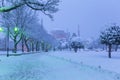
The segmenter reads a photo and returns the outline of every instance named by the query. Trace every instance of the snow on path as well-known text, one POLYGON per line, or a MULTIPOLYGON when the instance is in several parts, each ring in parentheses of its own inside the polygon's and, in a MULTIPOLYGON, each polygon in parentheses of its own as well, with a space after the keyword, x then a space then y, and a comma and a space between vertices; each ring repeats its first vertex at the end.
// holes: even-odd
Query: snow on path
POLYGON ((6 58, 2 56, 1 58, 0 56, 1 61, 0 62, 0 80, 119 80, 119 75, 111 72, 107 72, 100 69, 93 69, 88 66, 85 66, 81 64, 74 63, 70 61, 60 58, 59 58, 45 54, 30 54, 32 55, 27 55, 12 57, 6 58))

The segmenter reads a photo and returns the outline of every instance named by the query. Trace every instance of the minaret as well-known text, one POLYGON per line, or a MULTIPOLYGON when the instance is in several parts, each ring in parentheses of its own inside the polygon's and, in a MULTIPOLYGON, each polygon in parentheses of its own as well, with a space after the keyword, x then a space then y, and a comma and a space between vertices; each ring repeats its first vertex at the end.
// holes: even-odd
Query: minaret
POLYGON ((78 24, 78 37, 80 37, 80 26, 78 24))

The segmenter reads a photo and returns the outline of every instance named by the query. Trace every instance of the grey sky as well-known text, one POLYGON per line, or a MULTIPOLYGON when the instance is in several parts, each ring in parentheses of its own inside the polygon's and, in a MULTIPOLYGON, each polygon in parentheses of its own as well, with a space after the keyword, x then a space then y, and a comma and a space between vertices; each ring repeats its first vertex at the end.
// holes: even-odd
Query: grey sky
POLYGON ((55 13, 54 18, 56 20, 52 21, 47 17, 45 16, 43 17, 45 28, 48 32, 49 31, 57 29, 61 29, 66 30, 68 29, 71 32, 76 32, 77 30, 78 23, 80 25, 81 37, 83 38, 87 38, 96 37, 100 34, 98 33, 105 28, 105 25, 110 25, 108 24, 115 23, 120 24, 120 0, 61 0, 61 2, 59 8, 60 9, 59 12, 55 13))

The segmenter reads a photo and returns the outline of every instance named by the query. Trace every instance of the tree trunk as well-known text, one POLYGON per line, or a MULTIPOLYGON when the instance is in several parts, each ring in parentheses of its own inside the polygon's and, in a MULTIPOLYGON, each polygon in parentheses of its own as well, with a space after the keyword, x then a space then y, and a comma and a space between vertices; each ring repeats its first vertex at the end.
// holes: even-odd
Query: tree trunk
POLYGON ((24 52, 24 38, 22 33, 22 52, 24 52))
POLYGON ((45 47, 44 43, 41 43, 41 46, 43 52, 45 49, 45 47))
POLYGON ((14 41, 14 53, 17 53, 17 42, 15 38, 14 41))
POLYGON ((4 38, 5 42, 4 44, 6 44, 4 46, 4 50, 8 49, 7 48, 6 43, 6 37, 4 38))
POLYGON ((38 41, 38 51, 40 51, 40 43, 38 41))
POLYGON ((17 46, 20 41, 21 41, 22 38, 21 35, 19 40, 17 40, 18 34, 14 33, 15 34, 14 39, 14 53, 17 53, 17 46))
POLYGON ((32 53, 34 50, 34 43, 32 42, 31 48, 32 46, 32 53))
POLYGON ((36 51, 39 51, 39 42, 36 42, 36 51))
POLYGON ((77 49, 75 46, 74 51, 77 52, 78 48, 77 49))
POLYGON ((38 49, 38 47, 37 49, 38 45, 36 41, 36 52, 38 49))
POLYGON ((111 58, 111 53, 112 45, 110 45, 112 44, 108 45, 108 50, 109 48, 108 53, 108 57, 111 58))
POLYGON ((10 36, 9 31, 9 27, 7 27, 7 36, 6 40, 7 48, 7 57, 9 57, 9 34, 10 36))
POLYGON ((27 50, 27 52, 30 52, 29 45, 28 47, 27 41, 26 39, 25 43, 27 50))

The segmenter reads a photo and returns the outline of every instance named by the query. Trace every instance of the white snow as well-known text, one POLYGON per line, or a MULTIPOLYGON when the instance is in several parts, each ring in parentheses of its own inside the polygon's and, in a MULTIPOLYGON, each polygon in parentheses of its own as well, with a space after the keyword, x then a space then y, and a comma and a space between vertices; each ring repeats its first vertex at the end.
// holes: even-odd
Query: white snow
POLYGON ((79 37, 73 37, 71 41, 74 42, 75 41, 76 42, 80 42, 81 40, 81 38, 79 37))
POLYGON ((81 62, 86 65, 97 67, 99 67, 99 66, 103 69, 115 72, 120 73, 120 63, 119 65, 120 61, 120 51, 118 52, 112 52, 112 57, 110 60, 108 57, 108 52, 104 51, 98 51, 100 50, 94 51, 87 51, 89 50, 85 51, 81 50, 82 51, 79 51, 76 53, 72 51, 67 51, 51 53, 51 55, 56 56, 60 58, 62 58, 76 62, 81 63, 81 62))
MULTIPOLYGON (((18 56, 14 56, 8 57, 8 58, 4 56, 0 56, 0 80, 120 80, 120 75, 118 74, 120 69, 119 66, 119 57, 120 57, 119 55, 117 59, 114 55, 114 58, 110 59, 107 58, 107 54, 104 53, 106 52, 100 52, 88 51, 90 52, 84 51, 80 51, 77 53, 72 52, 68 51, 61 51, 52 52, 52 51, 48 53, 43 53, 37 54, 37 53, 26 55, 18 56), (107 70, 103 70, 106 69, 107 67, 107 70), (98 67, 99 65, 99 69, 98 67), (101 65, 101 69, 100 67, 101 65), (113 69, 114 68, 116 69, 113 69)), ((115 53, 115 55, 118 55, 120 53, 115 53)))

